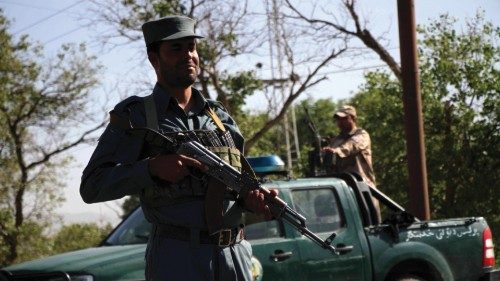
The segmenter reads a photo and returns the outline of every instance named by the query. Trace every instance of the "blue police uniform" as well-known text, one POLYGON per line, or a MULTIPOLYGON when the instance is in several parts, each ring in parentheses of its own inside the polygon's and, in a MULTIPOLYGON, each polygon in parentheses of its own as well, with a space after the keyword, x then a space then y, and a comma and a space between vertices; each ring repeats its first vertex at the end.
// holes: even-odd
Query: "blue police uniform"
MULTIPOLYGON (((226 246, 220 246, 205 235, 207 228, 205 217, 205 205, 204 194, 206 186, 201 178, 189 176, 177 184, 162 182, 151 177, 148 166, 148 157, 152 157, 150 146, 144 139, 131 134, 116 124, 110 123, 100 138, 97 147, 83 173, 80 193, 85 202, 90 203, 119 199, 124 196, 136 194, 140 195, 142 208, 146 217, 153 225, 146 254, 146 276, 148 280, 251 280, 251 261, 252 251, 249 243, 241 237, 241 233, 236 234, 236 243, 226 246), (147 191, 153 191, 156 197, 152 199, 147 191), (164 226, 175 226, 172 229, 164 226)), ((235 122, 225 110, 214 102, 204 98, 198 90, 192 88, 194 105, 185 113, 174 98, 157 84, 152 94, 156 111, 158 130, 163 133, 203 130, 217 130, 216 124, 205 112, 210 105, 231 135, 237 148, 242 152, 244 140, 235 122)), ((127 99, 116 105, 113 113, 130 122, 135 127, 145 127, 148 122, 143 98, 135 96, 127 99)), ((226 215, 224 219, 224 227, 237 232, 244 209, 231 198, 225 198, 223 208, 226 215)))

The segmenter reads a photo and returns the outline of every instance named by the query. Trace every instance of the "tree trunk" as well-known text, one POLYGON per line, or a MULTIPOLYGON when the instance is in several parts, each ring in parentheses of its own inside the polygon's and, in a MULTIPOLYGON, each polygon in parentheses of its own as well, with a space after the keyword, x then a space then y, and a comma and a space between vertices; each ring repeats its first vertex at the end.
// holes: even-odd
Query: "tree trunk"
POLYGON ((4 261, 5 265, 9 265, 13 263, 16 259, 18 256, 17 248, 18 244, 18 234, 19 232, 17 228, 16 229, 13 233, 10 233, 5 236, 4 237, 4 241, 7 243, 8 247, 8 252, 6 256, 4 261))

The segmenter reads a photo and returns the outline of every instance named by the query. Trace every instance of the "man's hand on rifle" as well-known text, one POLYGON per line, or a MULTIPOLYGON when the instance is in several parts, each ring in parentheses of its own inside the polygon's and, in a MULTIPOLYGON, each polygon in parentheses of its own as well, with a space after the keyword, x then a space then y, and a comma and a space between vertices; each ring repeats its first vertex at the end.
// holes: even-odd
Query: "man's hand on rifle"
POLYGON ((190 172, 189 168, 195 168, 205 172, 208 168, 199 161, 193 158, 184 155, 170 154, 165 154, 163 155, 159 155, 153 158, 149 159, 149 170, 151 175, 158 178, 169 182, 174 183, 178 182, 191 173, 190 172))
MULTIPOLYGON (((269 208, 266 203, 264 192, 261 190, 251 190, 247 195, 244 200, 246 208, 258 214, 263 214, 268 221, 274 218, 269 208)), ((269 194, 271 198, 277 197, 278 193, 278 189, 269 189, 269 194)))
POLYGON ((336 153, 336 152, 335 148, 329 147, 331 146, 325 146, 327 147, 323 147, 322 150, 324 152, 336 153))

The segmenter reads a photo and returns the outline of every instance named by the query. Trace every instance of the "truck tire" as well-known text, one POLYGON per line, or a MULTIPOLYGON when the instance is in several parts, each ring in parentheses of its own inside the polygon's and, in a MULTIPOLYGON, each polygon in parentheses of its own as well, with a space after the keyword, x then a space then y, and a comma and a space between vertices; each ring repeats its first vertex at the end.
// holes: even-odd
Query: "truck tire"
POLYGON ((416 275, 410 274, 403 274, 398 276, 393 280, 396 281, 427 281, 427 280, 422 278, 422 277, 416 275))
POLYGON ((385 280, 388 281, 444 281, 440 274, 433 265, 421 260, 413 259, 415 260, 407 260, 399 263, 393 266, 385 280))

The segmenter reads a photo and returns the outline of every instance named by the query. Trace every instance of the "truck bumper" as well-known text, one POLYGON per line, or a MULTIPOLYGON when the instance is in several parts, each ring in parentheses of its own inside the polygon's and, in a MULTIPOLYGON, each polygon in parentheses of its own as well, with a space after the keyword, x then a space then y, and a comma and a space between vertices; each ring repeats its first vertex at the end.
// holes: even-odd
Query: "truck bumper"
POLYGON ((485 273, 480 279, 480 281, 500 281, 500 268, 495 268, 490 271, 485 273))

